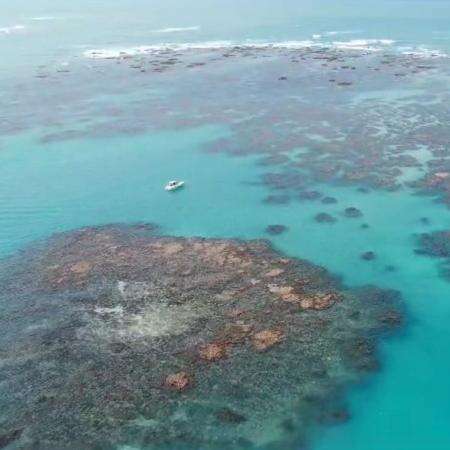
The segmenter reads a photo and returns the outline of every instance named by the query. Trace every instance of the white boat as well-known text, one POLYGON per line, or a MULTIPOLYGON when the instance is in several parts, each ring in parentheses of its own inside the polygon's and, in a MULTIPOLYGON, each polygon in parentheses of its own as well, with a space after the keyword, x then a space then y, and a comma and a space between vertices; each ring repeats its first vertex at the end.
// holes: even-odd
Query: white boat
POLYGON ((180 181, 172 180, 174 181, 170 181, 166 184, 165 189, 167 191, 172 191, 176 190, 180 188, 185 184, 184 181, 180 181))

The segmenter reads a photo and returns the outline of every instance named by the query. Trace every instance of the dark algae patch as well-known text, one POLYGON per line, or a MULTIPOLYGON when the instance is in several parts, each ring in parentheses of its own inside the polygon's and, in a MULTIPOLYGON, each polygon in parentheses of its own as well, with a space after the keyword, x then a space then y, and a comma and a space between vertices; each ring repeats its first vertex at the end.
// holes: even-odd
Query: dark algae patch
POLYGON ((350 418, 343 399, 347 387, 378 368, 376 344, 381 335, 397 328, 401 322, 398 294, 371 286, 351 290, 342 285, 326 271, 303 260, 288 259, 273 250, 267 242, 161 236, 153 225, 123 226, 111 225, 59 234, 1 262, 0 373, 1 405, 0 438, 3 446, 13 443, 22 449, 50 450, 81 449, 112 449, 124 444, 144 449, 271 449, 274 442, 286 449, 304 448, 314 427, 340 423, 350 418))

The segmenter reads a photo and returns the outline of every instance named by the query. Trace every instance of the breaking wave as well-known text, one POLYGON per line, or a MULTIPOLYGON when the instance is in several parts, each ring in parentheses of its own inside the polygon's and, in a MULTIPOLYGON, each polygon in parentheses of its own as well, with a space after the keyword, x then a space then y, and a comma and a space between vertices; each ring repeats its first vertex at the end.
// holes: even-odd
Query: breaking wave
POLYGON ((39 16, 37 17, 31 17, 30 20, 35 21, 49 21, 57 19, 55 18, 57 17, 49 16, 39 16))
POLYGON ((396 41, 389 39, 356 39, 348 41, 333 41, 332 43, 333 47, 340 49, 360 50, 364 50, 379 51, 385 47, 393 45, 396 41))
POLYGON ((421 46, 417 47, 403 47, 399 49, 403 55, 424 59, 443 58, 448 58, 449 56, 448 54, 440 50, 435 49, 431 49, 421 46))
POLYGON ((151 32, 155 33, 175 33, 179 32, 196 31, 200 30, 200 26, 191 26, 187 27, 171 27, 155 30, 151 32))
POLYGON ((0 30, 0 34, 7 35, 24 30, 26 27, 23 25, 13 25, 15 26, 5 27, 1 27, 0 30))

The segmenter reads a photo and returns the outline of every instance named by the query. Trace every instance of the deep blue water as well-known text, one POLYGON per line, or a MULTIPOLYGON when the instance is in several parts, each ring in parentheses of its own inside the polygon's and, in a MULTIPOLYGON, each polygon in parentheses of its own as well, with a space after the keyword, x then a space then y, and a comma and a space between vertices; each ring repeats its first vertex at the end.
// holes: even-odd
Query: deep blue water
MULTIPOLYGON (((401 335, 382 343, 381 355, 382 369, 364 384, 351 389, 348 395, 352 419, 342 425, 324 429, 313 439, 315 450, 445 450, 450 448, 450 361, 448 357, 450 306, 448 282, 439 275, 437 261, 414 255, 416 233, 450 227, 450 215, 446 206, 404 188, 394 192, 374 189, 363 194, 354 187, 317 183, 314 187, 339 200, 338 204, 327 206, 327 211, 340 216, 343 206, 355 206, 362 210, 365 218, 355 221, 341 220, 330 226, 316 223, 312 218, 325 208, 318 202, 293 202, 286 205, 268 205, 262 202, 270 189, 259 181, 266 168, 258 163, 259 155, 235 156, 204 151, 208 144, 234 135, 229 122, 214 113, 201 125, 163 126, 149 113, 156 126, 140 132, 117 131, 117 123, 99 137, 88 133, 48 142, 41 138, 57 130, 79 130, 87 124, 100 126, 107 115, 100 111, 119 107, 121 123, 131 124, 141 118, 140 102, 161 102, 182 117, 181 105, 170 96, 185 83, 182 72, 174 76, 169 83, 136 83, 132 85, 90 71, 91 60, 83 55, 94 48, 108 51, 169 43, 183 44, 225 41, 233 43, 264 43, 306 41, 382 48, 393 53, 418 52, 424 55, 450 53, 450 1, 279 1, 120 1, 113 5, 105 1, 54 2, 41 0, 3 5, 0 15, 0 82, 1 120, 10 123, 10 130, 0 135, 0 256, 9 255, 38 239, 59 231, 97 224, 149 221, 160 224, 165 233, 186 236, 259 238, 270 223, 281 223, 290 227, 287 234, 271 238, 277 248, 289 255, 308 259, 341 276, 347 285, 372 284, 401 291, 408 316, 406 329, 401 335), (56 79, 41 92, 34 74, 59 67, 74 67, 75 78, 65 84, 56 79), (173 177, 187 180, 187 188, 169 199, 160 186, 173 177), (360 253, 373 249, 379 258, 369 263, 359 261, 360 253), (386 272, 387 264, 397 267, 396 272, 386 272), (362 221, 371 224, 367 231, 360 228, 362 221), (420 217, 429 217, 430 225, 422 224, 420 217), (181 32, 170 28, 187 28, 181 32)), ((450 78, 443 72, 407 86, 407 95, 425 95, 434 89, 436 97, 445 98, 450 78)), ((374 103, 400 104, 405 95, 402 89, 385 84, 377 90, 355 92, 361 99, 371 95, 374 103)), ((223 100, 212 82, 211 96, 219 106, 223 100)), ((236 63, 235 71, 242 70, 242 78, 250 75, 236 63)), ((416 175, 405 170, 405 179, 416 175)), ((420 110, 420 99, 413 106, 420 110)))

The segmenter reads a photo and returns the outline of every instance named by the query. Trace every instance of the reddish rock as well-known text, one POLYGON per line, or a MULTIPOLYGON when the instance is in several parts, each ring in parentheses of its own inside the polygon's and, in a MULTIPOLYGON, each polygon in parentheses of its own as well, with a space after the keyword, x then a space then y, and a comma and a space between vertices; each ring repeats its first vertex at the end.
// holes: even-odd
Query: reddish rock
POLYGON ((265 351, 282 341, 284 337, 283 331, 274 329, 270 330, 264 330, 257 333, 252 336, 252 341, 254 348, 258 351, 265 351))
POLYGON ((243 323, 234 323, 226 326, 224 330, 219 334, 219 338, 221 342, 224 342, 228 344, 234 344, 239 343, 245 340, 249 336, 251 332, 253 327, 251 325, 243 323))
POLYGON ((178 391, 183 391, 187 389, 191 383, 190 379, 186 372, 182 371, 177 373, 171 374, 166 377, 164 384, 167 388, 178 391))
POLYGON ((293 293, 294 289, 292 286, 281 286, 274 284, 268 284, 267 286, 270 292, 274 294, 276 294, 280 296, 293 293))
POLYGON ((234 308, 230 310, 229 310, 226 315, 231 318, 235 318, 239 317, 243 315, 247 312, 245 309, 239 308, 234 308))
POLYGON ((199 354, 200 358, 206 361, 212 362, 217 361, 224 358, 228 356, 227 351, 227 344, 221 343, 211 343, 205 345, 199 349, 199 354))
POLYGON ((331 307, 338 299, 338 295, 332 291, 327 293, 317 293, 308 295, 303 297, 300 302, 300 306, 304 309, 322 310, 331 307))
POLYGON ((87 261, 79 261, 78 263, 74 264, 71 268, 71 272, 79 275, 83 275, 87 274, 90 270, 91 268, 91 264, 87 261))
POLYGON ((265 277, 269 278, 276 277, 284 273, 284 270, 279 268, 274 268, 265 274, 265 277))

